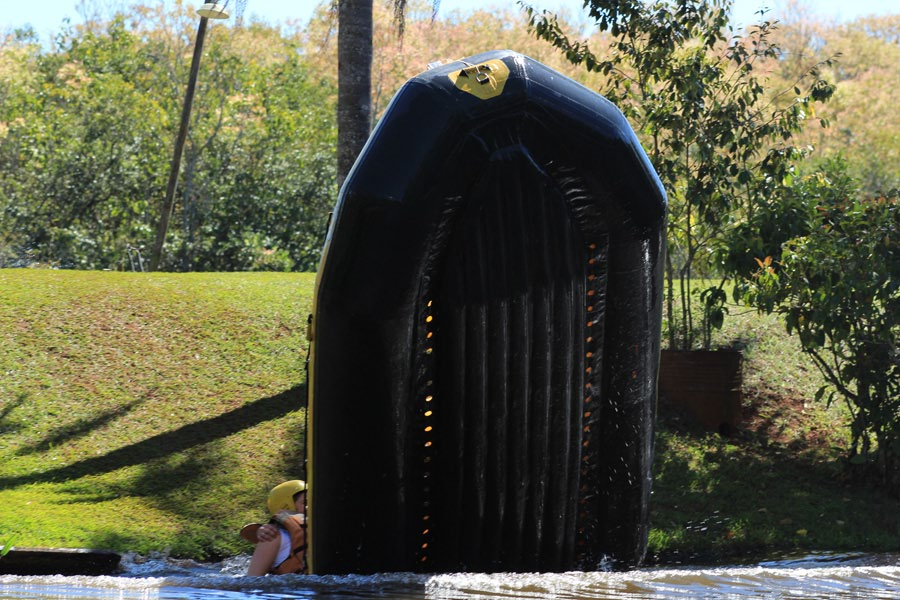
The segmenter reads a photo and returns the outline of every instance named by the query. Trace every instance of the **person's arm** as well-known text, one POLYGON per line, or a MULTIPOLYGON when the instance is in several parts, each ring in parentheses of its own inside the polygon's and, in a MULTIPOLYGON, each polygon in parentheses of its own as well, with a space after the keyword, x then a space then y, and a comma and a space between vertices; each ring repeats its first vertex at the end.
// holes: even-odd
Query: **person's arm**
POLYGON ((281 542, 280 535, 268 541, 260 541, 256 546, 248 568, 247 575, 252 576, 259 576, 267 574, 271 569, 279 551, 281 542))

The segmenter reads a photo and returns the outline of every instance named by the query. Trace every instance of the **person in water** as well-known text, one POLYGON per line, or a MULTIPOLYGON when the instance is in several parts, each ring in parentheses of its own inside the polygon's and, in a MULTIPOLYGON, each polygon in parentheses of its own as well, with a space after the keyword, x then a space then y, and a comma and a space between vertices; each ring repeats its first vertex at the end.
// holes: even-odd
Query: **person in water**
POLYGON ((267 499, 267 507, 272 517, 268 524, 250 524, 241 529, 241 536, 256 545, 246 574, 253 576, 269 574, 305 573, 307 569, 305 557, 307 545, 306 540, 306 483, 301 480, 290 480, 275 486, 270 492, 267 499))

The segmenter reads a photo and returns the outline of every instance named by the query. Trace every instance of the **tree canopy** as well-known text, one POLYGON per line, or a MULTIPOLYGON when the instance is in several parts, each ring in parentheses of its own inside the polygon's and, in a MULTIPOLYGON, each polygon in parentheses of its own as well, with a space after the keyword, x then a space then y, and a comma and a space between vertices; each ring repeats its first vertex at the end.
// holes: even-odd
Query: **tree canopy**
MULTIPOLYGON (((133 269, 147 258, 160 212, 198 18, 185 2, 168 11, 150 1, 136 3, 127 14, 92 15, 83 26, 60 29, 51 48, 40 44, 32 31, 6 32, 0 40, 0 266, 36 264, 89 269, 133 269)), ((304 31, 291 24, 227 23, 210 26, 162 269, 170 270, 316 269, 337 188, 337 62, 335 17, 325 1, 304 31)), ((790 90, 809 65, 820 65, 819 77, 835 83, 835 95, 827 105, 803 107, 807 121, 828 123, 793 133, 792 146, 803 152, 813 146, 812 160, 841 155, 850 173, 870 194, 896 187, 900 178, 900 139, 893 125, 900 117, 890 95, 900 77, 896 16, 838 24, 820 23, 795 10, 767 32, 769 44, 780 52, 754 64, 755 81, 765 83, 760 101, 785 111, 787 96, 772 98, 767 90, 790 90), (840 52, 837 62, 824 62, 840 52)), ((606 74, 571 65, 563 54, 527 32, 527 13, 514 7, 465 13, 438 11, 436 18, 430 1, 408 2, 403 36, 399 38, 390 3, 374 2, 372 120, 377 120, 400 85, 432 64, 502 47, 520 51, 619 101, 639 89, 623 77, 615 89, 606 74)), ((668 88, 646 89, 656 94, 647 104, 620 102, 651 153, 656 149, 662 174, 673 172, 678 145, 692 144, 690 136, 739 137, 743 126, 760 126, 749 113, 696 111, 698 104, 685 103, 681 114, 651 110, 666 94, 691 95, 686 84, 719 85, 724 94, 736 62, 722 54, 701 55, 697 47, 684 47, 668 65, 668 88), (651 124, 683 122, 682 133, 654 149, 651 124), (701 129, 686 111, 705 121, 701 129)), ((589 27, 587 15, 567 15, 558 20, 586 37, 572 39, 592 48, 604 48, 613 32, 589 27)), ((725 180, 711 170, 681 180, 697 188, 743 176, 738 163, 725 180)), ((704 252, 694 274, 714 274, 718 264, 704 252)), ((751 88, 732 88, 730 108, 737 109, 751 88)), ((714 204, 702 205, 694 216, 720 218, 714 204)), ((720 41, 727 35, 723 28, 708 33, 720 41)), ((687 199, 691 189, 673 188, 687 199)), ((687 21, 675 19, 670 24, 685 28, 687 21)))
MULTIPOLYGON (((0 160, 4 162, 0 182, 0 265, 39 264, 91 269, 129 269, 147 255, 158 218, 181 102, 192 41, 190 32, 196 20, 185 8, 168 15, 146 7, 130 23, 120 14, 103 23, 61 32, 52 51, 28 39, 7 39, 0 52, 0 160)), ((211 27, 188 137, 165 267, 171 270, 314 270, 334 194, 334 86, 328 77, 319 77, 303 60, 299 39, 285 37, 277 30, 257 24, 244 28, 211 27)))

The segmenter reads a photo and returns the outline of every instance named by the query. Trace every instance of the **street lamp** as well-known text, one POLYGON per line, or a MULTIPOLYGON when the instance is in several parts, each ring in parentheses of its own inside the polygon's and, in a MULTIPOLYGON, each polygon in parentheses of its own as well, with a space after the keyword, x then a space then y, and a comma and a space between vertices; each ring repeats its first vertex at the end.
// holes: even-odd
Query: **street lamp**
POLYGON ((202 17, 216 19, 226 19, 230 16, 227 10, 227 3, 221 5, 216 1, 212 1, 204 4, 197 12, 202 17))
POLYGON ((227 19, 229 15, 226 9, 228 0, 213 0, 206 3, 197 11, 201 18, 199 23, 190 73, 182 110, 180 127, 176 140, 173 159, 171 166, 164 204, 161 212, 154 245, 150 259, 149 270, 156 271, 159 265, 165 238, 174 204, 174 197, 180 166, 182 151, 186 138, 195 88, 207 25, 209 19, 227 19))

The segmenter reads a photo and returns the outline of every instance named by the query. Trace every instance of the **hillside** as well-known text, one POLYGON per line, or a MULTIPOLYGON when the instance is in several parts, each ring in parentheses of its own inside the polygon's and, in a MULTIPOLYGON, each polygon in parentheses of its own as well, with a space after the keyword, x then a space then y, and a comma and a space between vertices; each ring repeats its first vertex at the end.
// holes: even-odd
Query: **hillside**
MULTIPOLYGON (((242 523, 261 518, 265 491, 285 476, 302 476, 304 454, 306 327, 314 281, 313 274, 231 273, 153 274, 18 269, 0 271, 0 453, 0 544, 101 548, 142 553, 160 552, 202 560, 237 554, 251 549, 235 533, 242 523)), ((900 550, 897 501, 842 479, 839 457, 844 440, 841 411, 816 405, 811 401, 819 379, 776 322, 734 308, 718 343, 743 348, 745 356, 745 421, 741 429, 728 439, 701 430, 674 407, 661 405, 653 502, 650 562, 699 562, 794 550, 900 550)))
POLYGON ((2 270, 0 276, 0 371, 6 374, 0 383, 2 438, 0 476, 0 531, 16 545, 93 547, 141 552, 161 551, 202 559, 246 550, 235 533, 241 524, 258 518, 271 482, 302 469, 306 391, 304 387, 305 327, 313 283, 313 275, 265 274, 151 274, 35 270, 2 270))

